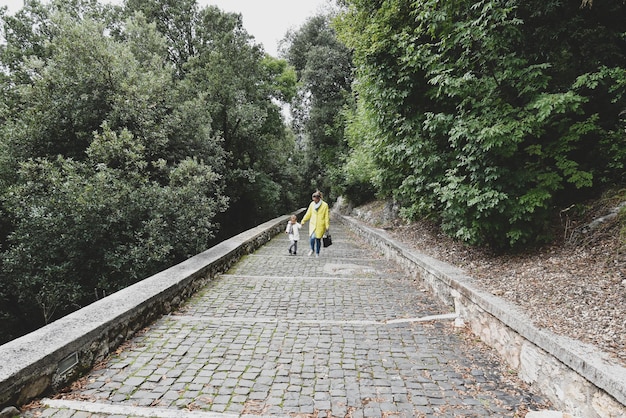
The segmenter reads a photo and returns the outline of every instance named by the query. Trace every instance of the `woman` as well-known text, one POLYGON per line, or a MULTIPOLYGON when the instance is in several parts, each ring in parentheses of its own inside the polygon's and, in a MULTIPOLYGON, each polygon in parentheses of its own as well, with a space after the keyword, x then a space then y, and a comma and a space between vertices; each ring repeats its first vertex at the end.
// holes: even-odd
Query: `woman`
POLYGON ((302 226, 306 221, 310 220, 309 225, 310 249, 309 256, 315 252, 317 258, 319 256, 321 245, 321 239, 328 230, 330 226, 329 209, 328 204, 323 201, 321 192, 318 190, 313 193, 311 202, 304 216, 301 221, 302 226))

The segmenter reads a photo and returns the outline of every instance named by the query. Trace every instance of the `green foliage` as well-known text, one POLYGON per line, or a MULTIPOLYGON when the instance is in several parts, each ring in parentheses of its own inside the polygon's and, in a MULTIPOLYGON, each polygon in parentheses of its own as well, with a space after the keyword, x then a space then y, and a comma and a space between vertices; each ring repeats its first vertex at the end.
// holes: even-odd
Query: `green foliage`
POLYGON ((46 322, 58 315, 91 302, 95 288, 108 294, 204 250, 217 231, 213 218, 227 208, 219 176, 207 166, 189 158, 169 169, 163 161, 150 161, 146 159, 145 149, 127 130, 118 135, 106 128, 103 135, 97 135, 87 152, 89 159, 83 163, 59 157, 54 161, 39 159, 23 163, 19 172, 20 182, 8 189, 3 204, 17 221, 8 239, 9 249, 3 253, 4 274, 20 279, 11 282, 12 303, 25 303, 30 295, 36 295, 37 307, 46 322), (164 185, 151 178, 150 170, 161 170, 168 180, 164 185))
POLYGON ((295 81, 293 70, 285 61, 268 57, 243 29, 241 15, 224 13, 213 6, 199 11, 196 21, 197 44, 205 46, 184 66, 186 76, 181 82, 181 95, 189 97, 197 96, 198 91, 203 92, 197 99, 211 116, 211 127, 221 136, 225 157, 223 176, 230 200, 230 211, 218 220, 229 230, 241 230, 256 224, 261 220, 292 209, 293 202, 287 203, 285 197, 289 183, 285 184, 281 173, 289 164, 288 155, 294 150, 294 143, 287 138, 279 106, 274 100, 289 99, 295 90, 295 81))
POLYGON ((351 52, 337 38, 330 15, 318 15, 308 19, 301 28, 288 34, 283 45, 283 53, 286 59, 295 69, 298 79, 298 92, 291 104, 293 127, 304 150, 304 183, 302 189, 301 199, 307 201, 312 190, 318 189, 323 191, 327 199, 331 200, 339 195, 345 182, 342 166, 349 149, 344 136, 345 122, 343 108, 349 104, 351 93, 352 73, 353 69, 351 52))
POLYGON ((261 64, 266 72, 270 91, 273 91, 272 96, 285 103, 289 103, 297 94, 297 76, 294 68, 288 64, 286 60, 276 58, 266 55, 261 64))
POLYGON ((290 101, 296 92, 296 72, 286 61, 267 56, 243 28, 241 16, 211 7, 200 9, 195 1, 127 1, 124 7, 101 6, 96 0, 56 0, 46 4, 33 0, 14 16, 0 15, 0 224, 0 315, 6 339, 34 328, 206 249, 218 240, 294 208, 298 168, 302 158, 282 118, 280 101, 290 101), (34 304, 26 297, 36 295, 34 304))
POLYGON ((125 7, 128 14, 139 12, 150 22, 156 25, 157 31, 167 38, 168 48, 168 59, 175 67, 178 75, 182 77, 185 72, 184 67, 190 59, 199 53, 200 46, 194 32, 198 24, 198 6, 196 0, 126 0, 125 7))
MULTIPOLYGON (((425 216, 439 219, 445 232, 468 243, 491 246, 498 249, 528 245, 549 239, 547 226, 556 209, 586 198, 609 184, 623 182, 626 136, 617 116, 626 106, 623 63, 626 49, 623 24, 617 24, 616 16, 625 16, 626 4, 594 5, 594 10, 581 9, 571 2, 523 2, 503 0, 461 1, 454 2, 389 0, 381 1, 356 0, 345 1, 346 9, 336 23, 341 40, 354 50, 357 78, 358 106, 368 112, 351 115, 352 132, 367 131, 375 133, 364 141, 375 164, 377 193, 386 197, 392 194, 402 205, 405 217, 425 216)), ((356 164, 360 153, 353 153, 356 164)))
POLYGON ((354 205, 358 205, 369 201, 374 198, 379 170, 376 165, 373 145, 376 137, 376 127, 372 123, 366 109, 359 102, 359 106, 356 110, 349 107, 344 108, 344 117, 347 122, 344 134, 348 143, 350 150, 341 167, 342 176, 345 180, 343 184, 339 183, 338 192, 354 205))

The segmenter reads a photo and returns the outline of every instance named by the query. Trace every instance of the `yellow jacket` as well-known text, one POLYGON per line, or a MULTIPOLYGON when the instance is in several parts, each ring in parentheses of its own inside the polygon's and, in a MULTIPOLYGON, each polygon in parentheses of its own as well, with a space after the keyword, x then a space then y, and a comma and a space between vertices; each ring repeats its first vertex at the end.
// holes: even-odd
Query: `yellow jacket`
POLYGON ((311 202, 304 216, 301 221, 301 225, 310 219, 309 226, 309 237, 315 232, 315 238, 321 238, 330 226, 329 207, 327 203, 322 200, 320 206, 316 211, 315 206, 315 202, 311 202))

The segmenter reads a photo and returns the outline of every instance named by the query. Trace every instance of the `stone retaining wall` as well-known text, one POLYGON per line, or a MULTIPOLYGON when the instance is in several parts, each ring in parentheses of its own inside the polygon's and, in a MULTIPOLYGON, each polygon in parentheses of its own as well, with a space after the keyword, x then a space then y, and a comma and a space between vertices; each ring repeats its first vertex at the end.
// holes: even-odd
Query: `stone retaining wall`
POLYGON ((524 381, 532 385, 552 402, 555 407, 575 416, 587 418, 626 418, 626 369, 613 361, 604 353, 592 346, 536 328, 528 317, 516 307, 497 297, 481 290, 474 284, 474 280, 455 267, 414 251, 389 236, 384 230, 371 228, 350 217, 335 214, 334 219, 342 222, 374 246, 380 249, 384 255, 402 265, 409 274, 422 280, 440 299, 454 308, 458 316, 459 325, 467 324, 478 337, 491 347, 495 348, 524 381))
POLYGON ((0 346, 0 409, 6 406, 24 404, 30 400, 50 392, 59 390, 78 378, 104 359, 120 345, 156 319, 173 311, 186 299, 218 274, 224 272, 244 255, 252 252, 264 244, 277 234, 284 231, 288 214, 262 224, 225 241, 181 263, 111 295, 60 319, 34 332, 0 346))

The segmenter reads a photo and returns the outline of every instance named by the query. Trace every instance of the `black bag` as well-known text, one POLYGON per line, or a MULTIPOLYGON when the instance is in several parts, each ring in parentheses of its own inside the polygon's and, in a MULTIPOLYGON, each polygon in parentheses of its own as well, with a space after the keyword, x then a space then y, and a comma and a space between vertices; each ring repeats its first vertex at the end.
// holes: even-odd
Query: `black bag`
POLYGON ((331 235, 329 234, 325 235, 324 235, 322 239, 323 243, 323 247, 328 247, 333 244, 332 243, 331 235))

